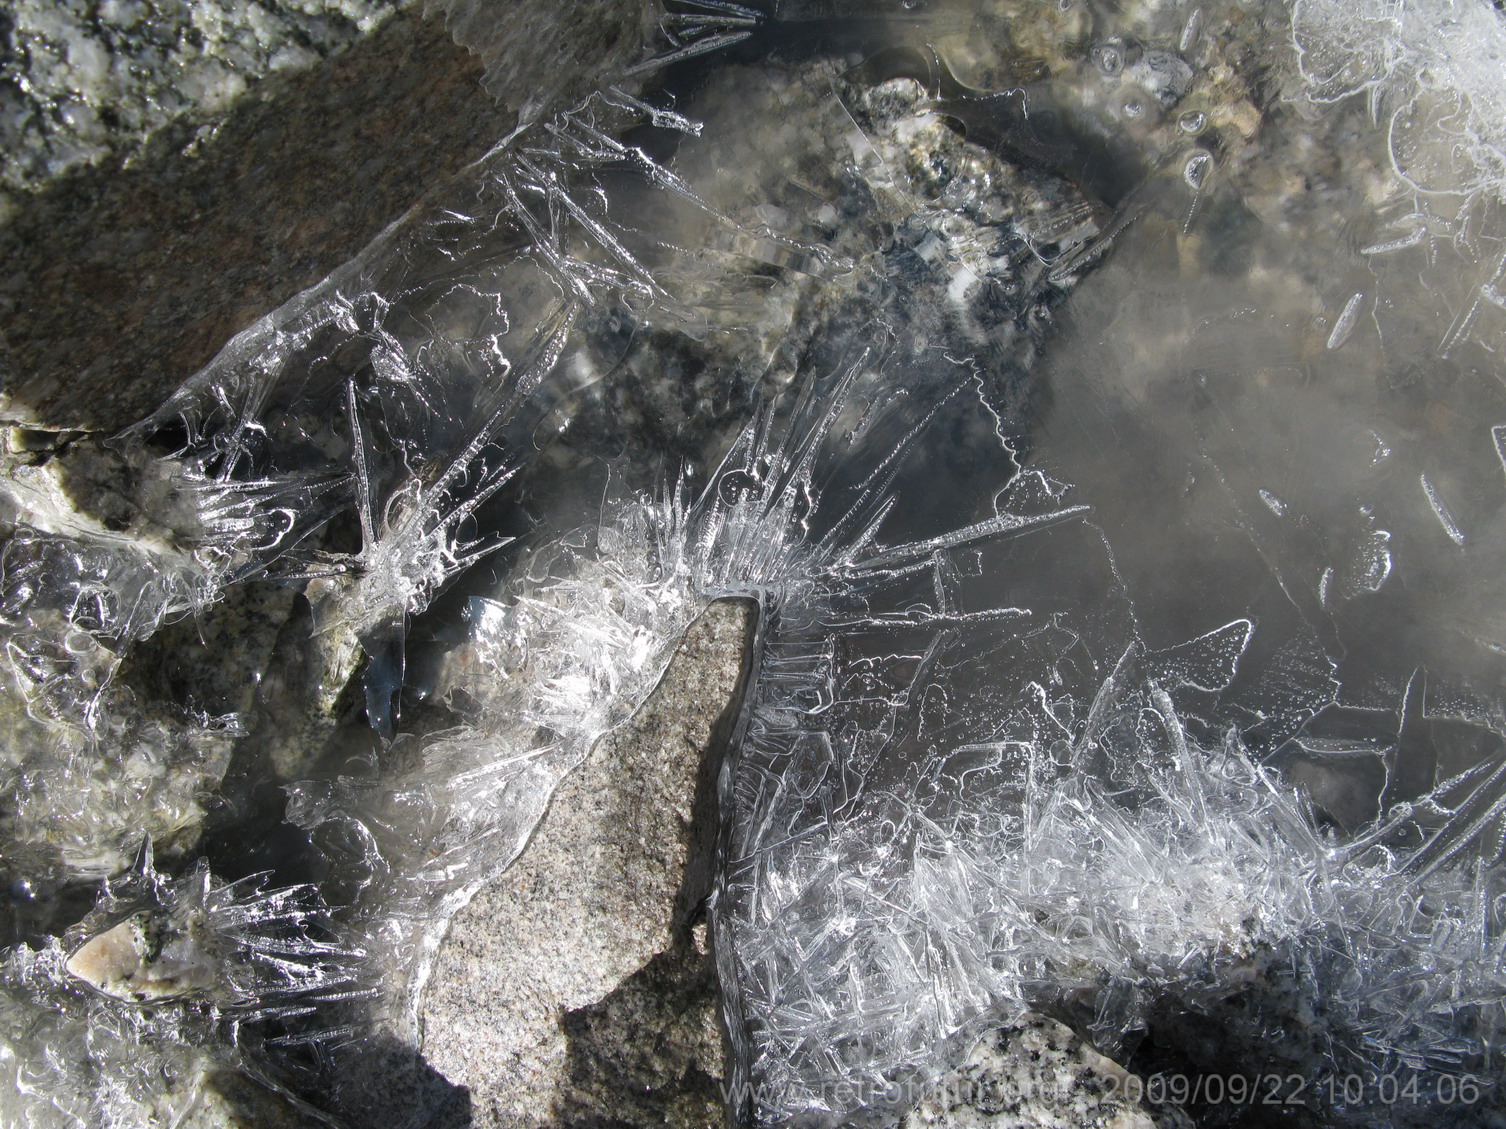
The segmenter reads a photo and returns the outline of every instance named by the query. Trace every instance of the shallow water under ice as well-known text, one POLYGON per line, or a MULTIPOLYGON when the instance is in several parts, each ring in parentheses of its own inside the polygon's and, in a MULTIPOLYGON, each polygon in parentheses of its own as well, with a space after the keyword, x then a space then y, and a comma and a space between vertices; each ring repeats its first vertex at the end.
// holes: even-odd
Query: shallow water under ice
MULTIPOLYGON (((1299 1124, 1489 1124, 1506 998, 1506 616, 1506 421, 1499 70, 1506 20, 1480 0, 1266 4, 782 0, 777 6, 676 3, 640 66, 577 105, 548 108, 350 264, 256 325, 100 457, 130 474, 125 532, 61 511, 43 469, 11 474, 0 596, 8 663, 5 858, 14 883, 0 1019, 17 1085, 0 1107, 15 1124, 143 1124, 154 1105, 150 1079, 227 1063, 316 1104, 339 1106, 338 1073, 375 1029, 405 1030, 450 915, 523 849, 556 783, 645 700, 688 624, 715 597, 755 596, 761 619, 743 718, 721 770, 720 880, 711 913, 731 1055, 730 1116, 751 1125, 887 1124, 991 1026, 1047 1010, 1142 1071, 1299 1077, 1299 1124), (236 662, 297 664, 239 698, 142 676, 186 615, 219 624, 236 662), (1397 1079, 1406 1104, 1332 1083, 1352 1076, 1397 1079), (197 1048, 154 1059, 129 1049, 176 1039, 197 1048)), ((486 43, 481 9, 454 9, 457 26, 486 43)), ((1225 1103, 1192 1110, 1210 1126, 1246 1115, 1225 1103)))

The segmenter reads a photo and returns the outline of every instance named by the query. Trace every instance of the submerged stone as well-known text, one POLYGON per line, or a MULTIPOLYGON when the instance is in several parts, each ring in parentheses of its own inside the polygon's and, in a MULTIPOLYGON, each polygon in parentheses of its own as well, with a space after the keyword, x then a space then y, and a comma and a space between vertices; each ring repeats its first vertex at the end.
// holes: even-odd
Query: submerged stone
POLYGON ((125 1001, 147 1004, 207 994, 221 985, 219 961, 211 951, 201 925, 191 920, 174 920, 143 909, 89 939, 68 957, 65 970, 106 994, 125 1001))

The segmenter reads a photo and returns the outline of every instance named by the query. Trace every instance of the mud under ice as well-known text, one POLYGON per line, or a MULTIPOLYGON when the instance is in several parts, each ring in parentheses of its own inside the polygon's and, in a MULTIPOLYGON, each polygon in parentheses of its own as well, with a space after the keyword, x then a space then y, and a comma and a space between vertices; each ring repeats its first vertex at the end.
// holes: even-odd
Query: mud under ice
MULTIPOLYGON (((597 743, 639 718, 693 624, 719 599, 756 606, 736 699, 697 771, 676 762, 670 861, 697 876, 662 915, 676 939, 637 984, 715 1000, 724 1062, 706 1064, 711 1017, 696 1022, 694 1122, 765 1126, 1003 1125, 1043 1053, 1075 1080, 1053 1116, 1216 1126, 1274 1124, 1275 1106, 1233 1099, 1229 1079, 1278 1079, 1282 1125, 1493 1125, 1506 1113, 1499 1061, 1506 1028, 1506 315, 1501 77, 1506 18, 1483 0, 1398 3, 686 0, 644 10, 642 41, 541 94, 509 134, 353 259, 234 338, 152 414, 117 436, 12 431, 2 480, 0 852, 9 885, 0 957, 0 1118, 32 1126, 177 1124, 223 1102, 264 1124, 584 1124, 520 1050, 490 1071, 540 1108, 441 1110, 425 1087, 384 1083, 390 1064, 458 1053, 424 1026, 459 961, 440 957, 452 919, 500 875, 566 874, 570 828, 597 827, 571 780, 613 781, 597 743), (1218 1077, 1221 1089, 1161 1086, 1111 1109, 1093 1086, 1218 1077)), ((482 5, 435 7, 497 75, 514 64, 482 5)), ((623 753, 623 789, 653 794, 641 755, 623 753)))

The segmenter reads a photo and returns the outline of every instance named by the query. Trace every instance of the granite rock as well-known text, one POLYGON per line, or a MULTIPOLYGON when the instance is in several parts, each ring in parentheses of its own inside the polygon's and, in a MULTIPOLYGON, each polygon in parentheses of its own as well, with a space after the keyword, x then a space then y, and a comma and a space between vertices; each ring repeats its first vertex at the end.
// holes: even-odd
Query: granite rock
POLYGON ((0 145, 12 156, 0 173, 1 217, 17 197, 74 168, 129 154, 163 126, 179 120, 198 125, 211 123, 268 75, 311 67, 377 28, 404 0, 294 0, 265 4, 228 0, 111 0, 97 5, 75 0, 7 0, 0 49, 0 145))
POLYGON ((1065 1025, 1040 1015, 1027 1015, 1016 1023, 989 1032, 975 1044, 963 1063, 949 1074, 905 1118, 902 1129, 1183 1129, 1191 1129, 1191 1122, 1177 1106, 1153 1113, 1144 1103, 1145 1082, 1110 1059, 1096 1052, 1065 1025))
POLYGON ((424 1056, 453 1083, 469 1086, 477 1128, 588 1124, 710 1126, 719 1124, 721 1059, 713 972, 699 916, 708 889, 713 761, 736 703, 751 612, 745 604, 716 604, 692 627, 659 688, 628 726, 604 739, 560 788, 522 857, 454 918, 423 999, 424 1056))

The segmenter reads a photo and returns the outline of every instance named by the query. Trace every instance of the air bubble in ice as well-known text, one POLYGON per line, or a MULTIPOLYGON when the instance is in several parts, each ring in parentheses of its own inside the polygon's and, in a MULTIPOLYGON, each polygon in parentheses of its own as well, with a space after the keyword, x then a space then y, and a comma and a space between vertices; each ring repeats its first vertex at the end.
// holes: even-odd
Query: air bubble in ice
POLYGON ((1287 510, 1287 504, 1275 495, 1267 490, 1261 489, 1258 495, 1275 516, 1284 516, 1287 510))
POLYGON ((1420 477, 1420 484, 1427 501, 1439 524, 1449 539, 1457 546, 1463 547, 1466 538, 1437 488, 1424 472, 1420 477))
POLYGON ((1099 71, 1108 76, 1117 76, 1122 72, 1125 62, 1123 45, 1113 41, 1109 41, 1095 46, 1091 52, 1092 61, 1099 71))
POLYGON ((1178 50, 1184 55, 1188 55, 1198 43, 1201 34, 1203 18, 1201 8, 1194 8, 1185 20, 1178 44, 1178 50))
POLYGON ((1358 320, 1365 295, 1363 292, 1357 292, 1350 297, 1341 311, 1326 342, 1326 349, 1333 350, 1340 348, 1348 339, 1352 333, 1358 320))
POLYGON ((1205 112, 1193 110, 1183 113, 1178 120, 1178 127, 1181 131, 1190 135, 1200 134, 1206 126, 1207 118, 1205 112))
POLYGON ((755 494, 759 486, 758 480, 751 472, 739 468, 724 473, 718 481, 718 492, 722 501, 729 505, 738 505, 745 499, 755 494))
POLYGON ((1198 151, 1187 157, 1183 167, 1183 176, 1186 183, 1195 190, 1199 190, 1203 187, 1207 177, 1212 168, 1213 160, 1211 154, 1203 151, 1198 151))

